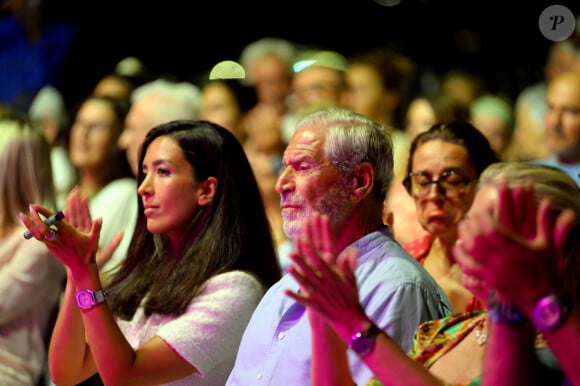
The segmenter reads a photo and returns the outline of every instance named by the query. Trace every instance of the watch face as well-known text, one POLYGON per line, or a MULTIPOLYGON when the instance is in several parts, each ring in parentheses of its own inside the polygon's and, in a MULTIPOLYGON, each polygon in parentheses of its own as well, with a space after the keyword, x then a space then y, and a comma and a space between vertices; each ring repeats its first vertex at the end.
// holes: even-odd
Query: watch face
POLYGON ((88 308, 92 306, 93 304, 93 297, 89 292, 85 291, 82 291, 77 294, 77 302, 80 308, 88 308))
POLYGON ((564 296, 560 297, 554 294, 550 294, 539 300, 537 303, 532 316, 533 322, 540 331, 544 332, 551 331, 561 325, 566 318, 570 313, 571 306, 569 306, 570 302, 568 298, 564 296))
POLYGON ((560 320, 561 316, 561 309, 558 303, 554 302, 551 302, 546 304, 540 309, 538 313, 538 317, 542 320, 542 323, 546 326, 552 326, 556 324, 560 320))
POLYGON ((363 355, 369 352, 371 348, 372 344, 372 341, 367 337, 362 335, 360 336, 359 336, 351 342, 351 348, 358 354, 363 355))

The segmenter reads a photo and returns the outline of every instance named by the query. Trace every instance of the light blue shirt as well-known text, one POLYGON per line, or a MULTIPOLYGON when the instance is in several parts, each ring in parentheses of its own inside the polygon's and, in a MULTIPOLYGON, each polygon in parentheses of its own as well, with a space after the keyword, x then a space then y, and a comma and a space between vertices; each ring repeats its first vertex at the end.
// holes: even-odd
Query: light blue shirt
MULTIPOLYGON (((360 250, 356 272, 360 301, 368 316, 407 352, 411 347, 414 333, 418 325, 425 321, 440 318, 451 313, 449 302, 442 290, 426 270, 396 242, 387 227, 365 236, 352 244, 360 250)), ((309 321, 304 307, 284 294, 285 289, 298 290, 299 286, 291 275, 287 274, 269 289, 254 312, 242 338, 235 364, 226 384, 230 386, 275 385, 310 386, 311 336, 309 321)), ((355 353, 348 351, 350 366, 355 382, 363 386, 373 374, 355 353)))
POLYGON ((559 161, 556 156, 552 156, 548 158, 543 160, 532 160, 528 162, 543 165, 545 165, 558 168, 570 176, 578 185, 580 188, 580 178, 579 174, 580 170, 580 163, 570 164, 565 164, 559 161))

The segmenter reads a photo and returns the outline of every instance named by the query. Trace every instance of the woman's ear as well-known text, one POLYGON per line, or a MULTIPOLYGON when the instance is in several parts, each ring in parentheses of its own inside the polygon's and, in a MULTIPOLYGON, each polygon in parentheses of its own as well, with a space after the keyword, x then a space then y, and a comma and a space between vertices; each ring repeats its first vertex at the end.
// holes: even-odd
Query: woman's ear
POLYGON ((211 203, 216 192, 218 183, 216 177, 209 177, 204 181, 200 185, 201 192, 198 197, 198 205, 203 206, 207 205, 211 203))
POLYGON ((353 182, 353 188, 352 199, 359 201, 363 200, 368 194, 372 193, 372 190, 374 182, 374 169, 372 165, 368 162, 363 162, 357 166, 354 171, 353 182))

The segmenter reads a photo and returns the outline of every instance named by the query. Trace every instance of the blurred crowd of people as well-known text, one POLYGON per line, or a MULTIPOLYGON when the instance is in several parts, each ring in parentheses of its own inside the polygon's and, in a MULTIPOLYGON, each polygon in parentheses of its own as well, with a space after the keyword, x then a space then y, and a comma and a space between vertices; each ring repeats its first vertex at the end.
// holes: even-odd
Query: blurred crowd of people
POLYGON ((128 55, 106 70, 84 97, 69 103, 55 77, 75 34, 65 26, 43 26, 27 1, 9 1, 15 17, 1 25, 0 46, 14 45, 11 57, 0 54, 0 68, 17 70, 3 74, 0 86, 0 208, 0 385, 29 385, 152 382, 167 384, 247 385, 255 383, 309 385, 505 384, 517 378, 540 384, 580 383, 580 375, 573 360, 580 345, 579 298, 580 261, 578 227, 580 216, 580 35, 552 44, 545 58, 544 78, 513 96, 493 92, 481 75, 454 67, 437 77, 436 87, 422 87, 421 64, 394 49, 378 47, 351 55, 268 36, 249 43, 233 60, 220 62, 189 79, 153 72, 142 59, 128 55), (110 291, 111 313, 77 313, 74 294, 88 284, 110 291), (184 179, 165 189, 167 202, 182 206, 157 226, 147 215, 158 208, 148 201, 170 173, 184 179), (59 243, 52 241, 40 219, 64 209, 67 225, 56 225, 59 243), (541 306, 549 300, 561 308, 556 322, 542 320, 541 306), (205 335, 225 337, 223 348, 195 330, 201 324, 205 335), (181 279, 190 272, 194 278, 182 287, 192 295, 179 296, 181 279), (28 228, 41 243, 26 241, 21 234, 28 228), (215 316, 205 296, 219 300, 215 316), (253 273, 247 276, 226 276, 237 269, 253 273), (246 308, 231 309, 226 302, 243 302, 246 308), (214 264, 206 255, 212 252, 223 254, 214 264), (163 308, 164 294, 177 304, 163 308), (99 345, 99 327, 109 348, 99 345), (202 308, 206 319, 191 316, 202 308), (176 338, 190 332, 192 342, 176 338), (61 343, 73 336, 79 345, 61 343), (168 262, 166 255, 189 263, 168 262), (70 257, 84 258, 80 267, 70 257), (157 272, 154 264, 168 264, 157 272), (516 257, 519 264, 503 262, 516 257), (246 187, 241 176, 253 182, 246 187))

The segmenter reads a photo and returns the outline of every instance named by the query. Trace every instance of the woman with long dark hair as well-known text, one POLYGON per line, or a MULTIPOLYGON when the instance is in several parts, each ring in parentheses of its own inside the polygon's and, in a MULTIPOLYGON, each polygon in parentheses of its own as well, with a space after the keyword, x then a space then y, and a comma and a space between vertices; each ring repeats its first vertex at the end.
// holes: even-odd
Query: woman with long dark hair
POLYGON ((39 206, 32 206, 29 214, 20 217, 36 239, 43 241, 54 255, 67 266, 68 282, 49 352, 51 374, 56 383, 78 383, 98 372, 105 384, 171 385, 211 385, 224 384, 233 364, 242 333, 253 311, 267 288, 280 278, 280 270, 268 222, 253 173, 239 142, 227 129, 209 122, 184 120, 171 122, 154 127, 147 135, 140 156, 138 181, 139 209, 136 226, 127 255, 118 272, 106 288, 102 288, 95 259, 101 220, 97 218, 88 234, 80 232, 63 220, 51 230, 36 213, 49 216, 51 212, 39 206))

